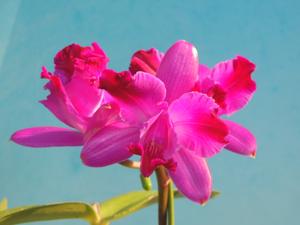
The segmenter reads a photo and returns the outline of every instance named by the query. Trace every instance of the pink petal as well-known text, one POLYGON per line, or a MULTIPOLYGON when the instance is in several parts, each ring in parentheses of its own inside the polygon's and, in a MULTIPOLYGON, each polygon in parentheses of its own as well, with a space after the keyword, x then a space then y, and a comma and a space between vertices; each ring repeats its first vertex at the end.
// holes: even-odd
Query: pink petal
POLYGON ((157 77, 161 79, 165 84, 167 92, 166 101, 170 102, 179 97, 184 93, 192 90, 195 84, 198 79, 198 54, 196 48, 191 44, 185 41, 180 41, 176 42, 173 46, 171 46, 165 55, 158 69, 157 77))
POLYGON ((162 55, 157 49, 153 48, 152 48, 148 50, 140 50, 134 53, 131 59, 130 65, 129 69, 132 74, 134 74, 137 72, 141 71, 142 72, 146 72, 155 75, 162 59, 162 55))
POLYGON ((255 137, 254 136, 250 131, 238 124, 231 121, 225 120, 223 120, 226 124, 229 129, 229 134, 226 139, 227 139, 229 143, 225 146, 225 148, 231 151, 239 154, 246 155, 251 157, 255 157, 256 153, 257 146, 255 137))
POLYGON ((212 180, 208 166, 205 159, 198 156, 193 152, 185 149, 181 149, 174 154, 173 159, 177 164, 175 171, 168 171, 171 177, 179 191, 191 200, 201 204, 205 204, 209 199, 211 195, 212 189, 212 180))
POLYGON ((88 139, 104 127, 110 124, 118 122, 121 122, 121 119, 119 115, 120 111, 119 105, 115 103, 108 103, 101 105, 101 107, 94 113, 92 117, 88 119, 87 128, 87 130, 85 134, 85 139, 88 139))
POLYGON ((197 81, 193 90, 205 93, 214 85, 214 82, 211 77, 211 70, 206 65, 200 64, 199 63, 198 76, 198 81, 197 81))
POLYGON ((218 106, 213 100, 213 99, 204 94, 196 92, 191 92, 183 95, 172 103, 169 108, 170 117, 174 125, 175 132, 176 132, 179 144, 185 148, 196 151, 197 154, 202 157, 211 157, 220 151, 227 143, 225 139, 228 133, 227 126, 214 114, 218 106))
POLYGON ((226 94, 225 103, 220 113, 227 114, 231 114, 245 106, 252 97, 256 89, 256 83, 252 80, 251 75, 255 69, 255 65, 247 59, 241 56, 239 56, 234 59, 219 63, 212 70, 211 75, 216 84, 220 85, 223 90, 226 94))
POLYGON ((124 127, 116 125, 112 125, 106 127, 102 129, 90 139, 86 142, 84 146, 81 154, 81 158, 84 164, 88 166, 95 167, 101 167, 105 166, 122 161, 129 158, 133 154, 128 150, 128 146, 135 143, 138 143, 139 139, 139 128, 135 127, 124 127))
POLYGON ((164 100, 166 92, 164 85, 159 79, 152 75, 147 73, 142 72, 138 72, 133 76, 127 71, 119 73, 111 70, 105 70, 102 75, 100 79, 100 87, 104 89, 118 101, 121 105, 125 111, 123 114, 127 119, 137 121, 143 121, 157 113, 160 109, 157 104, 164 100))
POLYGON ((81 131, 85 131, 86 121, 78 112, 74 107, 65 90, 60 78, 57 76, 49 74, 44 67, 41 76, 50 80, 50 82, 45 86, 50 92, 46 100, 39 101, 47 108, 60 120, 66 124, 77 129, 81 131))
POLYGON ((211 69, 207 66, 203 64, 199 64, 198 75, 199 73, 199 80, 201 80, 201 81, 208 78, 211 78, 211 69))
POLYGON ((11 136, 11 140, 18 144, 30 147, 45 147, 66 146, 78 146, 83 145, 83 138, 82 134, 76 131, 65 128, 55 127, 34 127, 32 128, 28 128, 20 130, 16 132, 11 136))
POLYGON ((71 81, 65 85, 65 88, 66 92, 74 107, 79 114, 84 117, 90 117, 99 107, 101 103, 102 97, 102 91, 96 87, 95 87, 87 80, 80 78, 82 77, 75 76, 77 77, 73 77, 71 81))
POLYGON ((176 146, 176 136, 170 121, 169 116, 166 112, 162 112, 154 121, 150 123, 142 137, 141 144, 142 142, 141 157, 141 173, 146 177, 150 176, 158 165, 163 165, 166 167, 173 166, 172 162, 169 160, 171 155, 174 153, 176 146))

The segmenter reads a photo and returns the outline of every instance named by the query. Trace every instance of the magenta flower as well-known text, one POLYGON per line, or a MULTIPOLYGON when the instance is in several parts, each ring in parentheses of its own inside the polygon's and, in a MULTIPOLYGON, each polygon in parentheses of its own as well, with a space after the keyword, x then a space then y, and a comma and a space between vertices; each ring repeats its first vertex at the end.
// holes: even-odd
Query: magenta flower
MULTIPOLYGON (((251 99, 256 89, 255 81, 252 80, 251 75, 255 69, 255 65, 247 59, 241 56, 239 56, 234 59, 219 63, 210 70, 206 65, 199 64, 199 76, 198 80, 193 88, 193 91, 201 92, 213 98, 219 107, 217 111, 219 115, 225 114, 230 115, 244 107, 251 99)), ((256 155, 256 142, 255 138, 251 132, 242 126, 231 121, 223 120, 226 124, 230 133, 226 139, 229 143, 224 147, 227 149, 236 153, 253 157, 256 155)), ((149 50, 140 50, 135 53, 131 59, 130 68, 134 68, 136 69, 131 71, 134 72, 138 70, 147 72, 156 75, 158 66, 156 65, 161 63, 163 54, 154 48, 149 50), (151 66, 155 63, 156 67, 151 66), (137 58, 139 55, 144 56, 137 58)))
POLYGON ((120 120, 119 114, 120 110, 118 105, 111 103, 105 102, 103 91, 98 88, 99 84, 99 78, 106 67, 109 60, 102 49, 94 42, 91 47, 82 47, 76 44, 70 45, 58 52, 54 59, 55 66, 55 70, 53 74, 48 72, 44 67, 40 77, 50 80, 45 86, 50 92, 46 100, 40 102, 53 113, 60 120, 74 129, 46 126, 29 128, 20 130, 14 133, 11 138, 15 142, 24 146, 35 147, 72 146, 79 146, 83 145, 89 147, 95 145, 95 141, 94 136, 102 138, 103 152, 100 158, 106 162, 106 151, 112 153, 111 149, 118 149, 118 154, 114 154, 110 156, 110 160, 117 162, 132 155, 128 152, 127 147, 130 143, 138 141, 139 133, 139 129, 134 127, 128 127, 127 124, 120 120), (119 140, 115 143, 112 139, 119 140), (105 134, 103 138, 102 134, 105 134))
POLYGON ((87 127, 88 120, 100 107, 103 92, 97 88, 97 80, 103 69, 105 69, 109 60, 102 49, 94 42, 91 47, 81 47, 80 45, 74 44, 66 47, 57 53, 54 59, 55 69, 53 74, 48 72, 45 67, 42 68, 41 77, 50 80, 44 87, 51 92, 46 99, 40 102, 55 115, 61 121, 79 131, 71 130, 66 128, 52 127, 36 127, 21 130, 12 135, 11 139, 19 144, 32 147, 68 146, 73 146, 82 145, 83 141, 82 135, 78 132, 84 133, 87 127))
POLYGON ((70 126, 82 131, 86 129, 85 124, 85 120, 90 117, 96 112, 100 105, 103 93, 98 88, 98 79, 102 72, 106 67, 109 60, 102 49, 94 42, 91 47, 82 47, 76 44, 68 46, 58 52, 54 59, 55 66, 55 70, 53 74, 47 72, 47 71, 44 67, 40 77, 49 79, 49 83, 46 84, 45 88, 49 90, 50 94, 46 100, 40 102, 51 111, 60 120, 70 126))

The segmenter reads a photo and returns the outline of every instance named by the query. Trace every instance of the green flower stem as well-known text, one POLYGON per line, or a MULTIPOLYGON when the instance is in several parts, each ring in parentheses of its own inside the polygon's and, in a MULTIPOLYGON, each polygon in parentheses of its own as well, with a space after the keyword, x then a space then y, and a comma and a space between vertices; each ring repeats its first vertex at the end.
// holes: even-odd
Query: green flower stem
POLYGON ((155 170, 157 179, 158 187, 158 215, 159 225, 165 225, 167 224, 167 220, 168 200, 168 183, 169 179, 166 171, 164 167, 162 166, 160 166, 155 170))
POLYGON ((174 194, 172 181, 170 181, 168 185, 169 190, 168 193, 168 225, 175 225, 175 217, 174 200, 174 194))

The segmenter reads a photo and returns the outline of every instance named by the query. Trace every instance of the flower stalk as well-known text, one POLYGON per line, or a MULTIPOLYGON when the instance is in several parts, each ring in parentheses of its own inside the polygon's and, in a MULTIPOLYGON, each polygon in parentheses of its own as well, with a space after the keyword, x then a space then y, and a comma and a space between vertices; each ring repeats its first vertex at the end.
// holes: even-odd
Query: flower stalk
POLYGON ((171 180, 168 185, 168 225, 175 225, 175 214, 174 201, 174 197, 173 184, 171 180))
POLYGON ((168 190, 169 192, 168 186, 169 178, 165 169, 163 166, 160 166, 155 170, 157 179, 158 187, 158 215, 159 225, 165 225, 167 224, 167 220, 168 202, 168 190))

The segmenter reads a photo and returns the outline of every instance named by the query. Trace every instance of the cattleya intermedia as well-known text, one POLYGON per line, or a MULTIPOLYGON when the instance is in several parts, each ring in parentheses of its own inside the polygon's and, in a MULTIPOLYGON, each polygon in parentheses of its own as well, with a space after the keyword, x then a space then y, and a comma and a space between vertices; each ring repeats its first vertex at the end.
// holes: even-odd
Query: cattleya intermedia
POLYGON ((31 147, 72 146, 83 146, 81 154, 82 161, 86 165, 94 167, 101 167, 121 162, 136 154, 141 156, 141 174, 147 178, 159 166, 164 166, 180 192, 192 201, 204 203, 209 199, 212 189, 212 180, 206 159, 218 153, 224 148, 236 153, 254 157, 256 153, 256 143, 255 138, 247 129, 236 123, 221 117, 223 115, 230 115, 244 107, 251 98, 256 88, 255 82, 251 79, 251 75, 255 68, 253 63, 241 56, 219 63, 212 68, 199 64, 197 49, 191 44, 185 41, 178 41, 169 48, 165 54, 153 48, 149 50, 139 50, 133 56, 130 63, 129 70, 118 72, 107 68, 109 59, 99 45, 94 43, 89 47, 82 47, 76 44, 70 45, 58 52, 54 59, 55 68, 53 73, 48 72, 43 66, 41 77, 50 80, 44 87, 51 92, 41 103, 59 119, 72 128, 51 127, 47 126, 29 128, 18 131, 12 135, 11 139, 18 144, 31 147))

